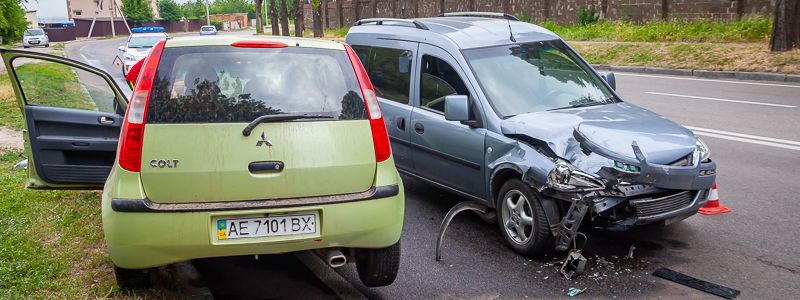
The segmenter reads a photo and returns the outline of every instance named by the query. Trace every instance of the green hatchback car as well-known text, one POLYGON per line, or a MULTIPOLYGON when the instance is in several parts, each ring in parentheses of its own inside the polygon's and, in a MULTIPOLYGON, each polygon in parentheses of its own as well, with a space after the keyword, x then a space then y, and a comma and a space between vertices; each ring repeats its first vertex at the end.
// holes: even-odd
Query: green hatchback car
POLYGON ((107 249, 113 263, 118 284, 125 288, 147 287, 154 267, 195 258, 279 253, 315 249, 333 268, 354 260, 360 278, 367 287, 392 284, 398 271, 404 210, 403 186, 392 157, 388 135, 373 87, 355 53, 347 44, 313 39, 221 36, 173 38, 160 41, 140 66, 130 101, 110 75, 94 67, 60 57, 13 50, 0 50, 27 125, 28 189, 89 189, 102 187, 102 218, 107 249))

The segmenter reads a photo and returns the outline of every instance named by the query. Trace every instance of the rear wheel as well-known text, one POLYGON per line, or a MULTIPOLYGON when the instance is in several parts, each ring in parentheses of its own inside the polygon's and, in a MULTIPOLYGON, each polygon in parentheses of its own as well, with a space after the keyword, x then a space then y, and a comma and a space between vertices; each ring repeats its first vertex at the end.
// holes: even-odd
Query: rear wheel
POLYGON ((532 256, 544 253, 553 247, 553 238, 549 231, 549 226, 540 201, 540 196, 527 185, 517 179, 511 179, 503 185, 496 200, 498 215, 497 219, 500 230, 508 246, 516 252, 525 255, 532 256))
POLYGON ((370 249, 357 249, 355 254, 356 258, 356 267, 360 279, 365 286, 372 287, 376 287, 389 285, 393 283, 397 275, 399 269, 400 255, 400 241, 388 248, 370 249))
POLYGON ((114 272, 117 283, 120 288, 124 290, 139 289, 145 289, 151 287, 151 278, 155 273, 156 268, 140 269, 129 269, 121 268, 115 265, 114 266, 114 272))

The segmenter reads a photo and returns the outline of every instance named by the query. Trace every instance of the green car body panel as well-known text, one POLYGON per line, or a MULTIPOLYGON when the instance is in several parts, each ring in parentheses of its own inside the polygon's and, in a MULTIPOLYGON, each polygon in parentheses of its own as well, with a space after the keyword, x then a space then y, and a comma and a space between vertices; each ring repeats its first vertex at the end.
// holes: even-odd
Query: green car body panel
POLYGON ((399 194, 392 197, 331 204, 269 209, 197 212, 116 212, 111 207, 111 199, 143 199, 145 195, 142 187, 139 173, 130 172, 118 167, 111 173, 102 197, 102 218, 108 252, 115 264, 121 267, 134 269, 152 267, 196 258, 256 254, 269 254, 332 247, 381 248, 395 244, 400 238, 403 225, 404 195, 402 182, 394 166, 394 161, 390 160, 379 163, 374 174, 374 186, 399 185, 399 194), (266 214, 318 212, 319 218, 317 234, 222 241, 217 240, 213 221, 215 217, 242 216, 262 216, 266 214))
MULTIPOLYGON (((212 123, 145 123, 140 172, 131 172, 120 166, 118 154, 105 183, 102 195, 102 221, 108 253, 116 266, 128 269, 144 269, 197 258, 257 254, 270 254, 331 247, 352 248, 383 248, 398 244, 403 226, 404 206, 403 185, 392 158, 376 163, 370 119, 353 119, 262 123, 257 125, 250 136, 243 135, 242 130, 248 122, 212 123), (315 233, 304 234, 219 240, 214 221, 221 218, 260 217, 314 213, 317 217, 315 233), (224 209, 130 211, 115 209, 115 203, 122 206, 132 203, 149 203, 157 205, 233 205, 224 209), (278 172, 254 172, 248 170, 248 164, 261 161, 281 161, 284 167, 278 172), (333 201, 344 195, 360 195, 380 188, 390 188, 396 192, 369 197, 355 198, 346 201, 333 201), (320 201, 295 205, 292 201, 311 197, 320 201), (271 204, 263 206, 247 206, 252 201, 271 204), (265 138, 270 142, 270 146, 258 145, 265 138)), ((225 46, 240 40, 259 40, 280 41, 292 47, 305 47, 345 52, 345 47, 340 43, 310 39, 223 36, 210 38, 189 37, 168 40, 164 47, 225 46)), ((103 78, 115 93, 120 108, 127 109, 128 101, 110 75, 96 68, 64 58, 27 52, 0 50, 9 70, 13 70, 11 61, 16 57, 38 58, 90 72, 103 78)), ((34 164, 36 155, 25 134, 26 155, 29 159, 28 188, 70 189, 100 188, 97 184, 68 183, 64 184, 49 182, 41 177, 34 164)), ((9 71, 23 116, 26 106, 22 90, 13 72, 9 71)))

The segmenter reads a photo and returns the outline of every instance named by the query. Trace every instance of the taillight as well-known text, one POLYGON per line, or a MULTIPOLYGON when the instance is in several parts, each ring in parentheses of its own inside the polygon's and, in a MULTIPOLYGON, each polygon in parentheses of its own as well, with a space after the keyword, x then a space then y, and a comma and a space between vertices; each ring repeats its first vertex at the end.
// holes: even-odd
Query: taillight
POLYGON ((147 108, 151 93, 153 82, 155 78, 156 72, 164 46, 166 40, 161 40, 155 45, 143 64, 141 72, 139 74, 134 91, 127 109, 121 131, 118 154, 120 166, 124 169, 133 172, 140 172, 141 168, 141 159, 147 108))
POLYGON ((380 108, 375 92, 367 73, 356 54, 350 46, 345 44, 346 51, 353 67, 363 95, 370 123, 376 159, 377 162, 381 162, 390 158, 391 154, 391 148, 389 139, 380 108))

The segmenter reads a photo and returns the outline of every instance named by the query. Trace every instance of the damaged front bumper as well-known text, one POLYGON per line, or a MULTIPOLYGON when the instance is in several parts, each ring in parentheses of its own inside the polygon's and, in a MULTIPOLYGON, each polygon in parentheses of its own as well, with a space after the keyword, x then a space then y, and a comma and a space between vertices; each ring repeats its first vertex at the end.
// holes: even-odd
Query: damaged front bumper
POLYGON ((574 135, 576 140, 586 149, 613 162, 612 166, 603 166, 595 175, 577 171, 571 173, 579 176, 578 180, 574 179, 559 173, 559 162, 548 177, 548 183, 544 192, 555 198, 577 203, 578 199, 589 208, 588 213, 593 226, 615 229, 628 229, 632 227, 656 223, 671 224, 694 214, 707 202, 709 192, 715 181, 716 173, 716 163, 710 160, 703 162, 697 152, 688 155, 683 159, 669 165, 650 163, 635 141, 631 145, 635 159, 605 149, 593 143, 576 130, 574 135), (591 183, 569 189, 563 188, 568 185, 558 183, 591 183), (591 176, 591 180, 581 178, 591 176))

